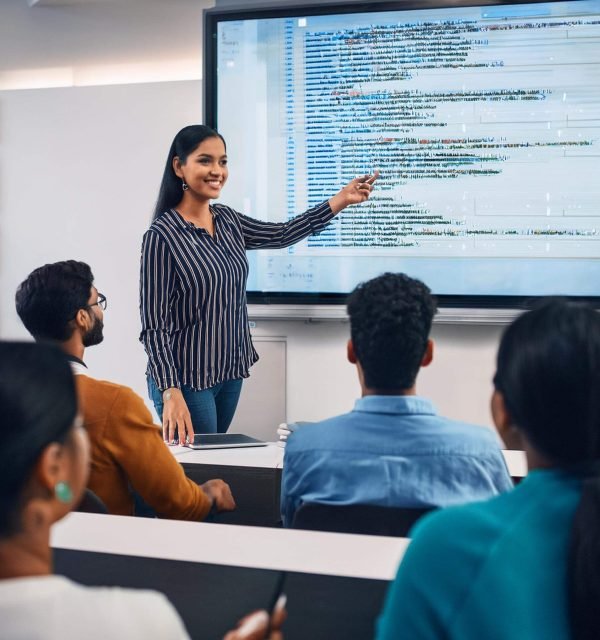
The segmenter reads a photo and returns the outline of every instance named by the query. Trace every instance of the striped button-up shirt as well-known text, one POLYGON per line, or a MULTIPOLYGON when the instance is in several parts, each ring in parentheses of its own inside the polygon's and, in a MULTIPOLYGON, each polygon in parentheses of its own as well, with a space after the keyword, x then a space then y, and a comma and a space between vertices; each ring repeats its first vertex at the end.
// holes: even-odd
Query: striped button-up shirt
POLYGON ((246 249, 269 248, 284 248, 324 229, 334 216, 327 201, 284 223, 270 223, 249 218, 224 205, 218 204, 211 205, 214 223, 214 236, 188 222, 175 210, 167 211, 155 220, 144 236, 142 247, 140 293, 141 332, 140 337, 149 359, 147 371, 161 390, 186 385, 195 390, 209 388, 227 380, 248 377, 249 368, 259 358, 251 342, 246 305, 246 284, 248 272, 246 249))

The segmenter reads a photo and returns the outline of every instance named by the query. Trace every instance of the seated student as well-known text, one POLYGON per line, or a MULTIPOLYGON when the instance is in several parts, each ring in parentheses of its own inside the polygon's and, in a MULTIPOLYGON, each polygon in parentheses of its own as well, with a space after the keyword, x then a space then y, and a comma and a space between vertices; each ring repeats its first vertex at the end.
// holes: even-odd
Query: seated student
POLYGON ((508 440, 519 434, 531 472, 514 490, 486 502, 449 509, 428 516, 415 527, 414 536, 388 595, 377 633, 378 640, 455 640, 597 640, 600 636, 600 398, 600 315, 590 307, 555 299, 518 318, 505 332, 499 348, 492 406, 493 418, 501 434, 508 440))
POLYGON ((26 328, 37 341, 56 341, 68 356, 74 370, 84 421, 91 443, 91 470, 88 487, 104 502, 110 514, 132 515, 134 507, 133 489, 160 517, 188 520, 200 520, 206 517, 213 506, 218 510, 233 510, 235 504, 228 485, 221 480, 211 480, 199 486, 188 478, 161 438, 160 428, 154 424, 150 413, 141 398, 127 387, 91 377, 83 360, 85 348, 98 344, 103 340, 103 312, 107 299, 93 287, 93 276, 89 266, 83 262, 67 261, 46 265, 34 270, 19 287, 16 294, 17 311, 26 328))
POLYGON ((308 424, 293 432, 287 440, 284 461, 281 502, 284 525, 291 526, 296 509, 304 502, 335 504, 367 504, 396 507, 444 506, 486 498, 513 487, 495 434, 489 429, 456 422, 439 416, 430 401, 416 395, 416 378, 420 368, 429 365, 433 357, 433 344, 429 336, 436 305, 428 288, 421 282, 402 274, 387 273, 357 287, 348 299, 351 335, 347 348, 347 359, 356 366, 363 394, 352 412, 317 423, 308 424))
MULTIPOLYGON (((59 349, 50 345, 0 342, 0 467, 2 471, 0 491, 0 635, 3 640, 80 640, 177 640, 190 638, 175 609, 163 595, 152 591, 111 588, 84 587, 64 577, 52 575, 51 526, 66 515, 80 499, 86 485, 89 468, 89 441, 78 417, 75 386, 68 362, 59 349)), ((258 640, 265 637, 269 620, 265 611, 243 619, 238 628, 226 635, 226 640, 258 640)), ((279 611, 272 623, 278 628, 284 615, 279 611)), ((279 631, 273 631, 269 640, 282 640, 279 631)))

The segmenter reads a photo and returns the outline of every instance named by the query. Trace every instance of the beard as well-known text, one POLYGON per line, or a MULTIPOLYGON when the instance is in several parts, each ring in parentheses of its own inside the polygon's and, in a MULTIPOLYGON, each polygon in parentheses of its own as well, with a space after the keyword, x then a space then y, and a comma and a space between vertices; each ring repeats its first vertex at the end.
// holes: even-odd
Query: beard
POLYGON ((103 341, 103 321, 98 319, 95 315, 95 321, 93 325, 86 334, 82 337, 83 346, 88 347, 96 345, 103 341))

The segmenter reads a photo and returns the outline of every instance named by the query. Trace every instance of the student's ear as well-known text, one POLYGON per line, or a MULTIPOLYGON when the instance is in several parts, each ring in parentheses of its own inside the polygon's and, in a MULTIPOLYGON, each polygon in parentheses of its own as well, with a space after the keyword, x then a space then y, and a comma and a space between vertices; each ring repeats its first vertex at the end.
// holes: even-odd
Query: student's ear
POLYGON ((513 420, 508 410, 502 393, 498 390, 494 390, 491 400, 491 410, 493 421, 500 437, 508 449, 512 449, 523 450, 523 442, 520 433, 513 423, 513 420))
POLYGON ((55 442, 48 444, 39 457, 35 467, 35 478, 41 486, 49 490, 53 490, 58 481, 63 480, 65 460, 63 446, 64 445, 55 442))
POLYGON ((347 357, 348 361, 352 364, 356 364, 357 363, 357 359, 355 353, 353 343, 351 339, 349 339, 347 343, 347 357))
POLYGON ((182 178, 183 178, 183 176, 181 168, 181 162, 179 157, 178 156, 174 156, 172 162, 172 166, 173 170, 177 177, 182 178))
POLYGON ((64 446, 58 443, 51 443, 43 451, 36 462, 29 486, 26 490, 29 495, 22 513, 21 523, 27 531, 38 531, 42 529, 49 529, 51 525, 65 515, 71 508, 71 503, 64 500, 57 499, 57 487, 61 488, 61 495, 70 490, 67 480, 68 473, 66 457, 64 451, 64 446))
POLYGON ((82 308, 77 311, 74 320, 77 329, 81 330, 82 332, 86 332, 89 328, 92 321, 90 317, 90 310, 86 308, 82 308))
POLYGON ((433 360, 434 348, 434 342, 432 339, 428 339, 425 351, 421 363, 421 367, 425 367, 429 365, 433 360))

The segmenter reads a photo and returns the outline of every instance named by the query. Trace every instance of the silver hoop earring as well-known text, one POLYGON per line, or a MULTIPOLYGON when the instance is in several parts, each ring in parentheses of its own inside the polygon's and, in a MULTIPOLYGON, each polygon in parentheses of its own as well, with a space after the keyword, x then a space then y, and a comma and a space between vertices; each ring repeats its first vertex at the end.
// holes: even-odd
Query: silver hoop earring
POLYGON ((188 184, 184 181, 182 179, 182 189, 183 191, 187 191, 189 188, 188 184))

